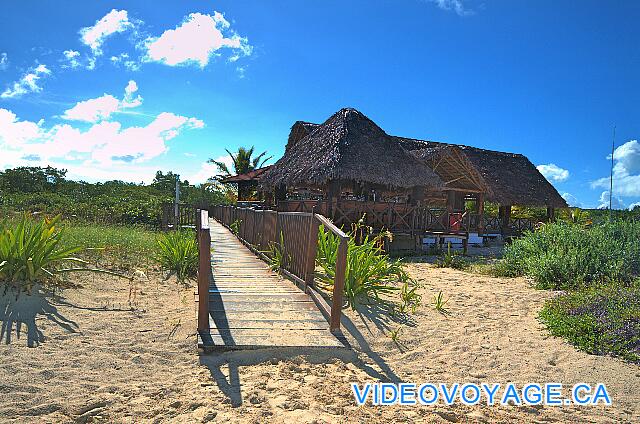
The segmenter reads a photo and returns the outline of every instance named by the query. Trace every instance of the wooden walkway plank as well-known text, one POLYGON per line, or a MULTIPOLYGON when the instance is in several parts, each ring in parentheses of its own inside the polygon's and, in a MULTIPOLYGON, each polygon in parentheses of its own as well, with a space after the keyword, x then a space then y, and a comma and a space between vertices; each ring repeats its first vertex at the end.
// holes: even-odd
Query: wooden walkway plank
POLYGON ((214 220, 210 220, 212 280, 209 289, 209 313, 210 333, 199 335, 197 344, 205 349, 215 347, 234 349, 269 347, 325 347, 336 348, 345 346, 329 331, 328 323, 312 299, 292 282, 271 271, 268 265, 257 257, 226 228, 214 220))

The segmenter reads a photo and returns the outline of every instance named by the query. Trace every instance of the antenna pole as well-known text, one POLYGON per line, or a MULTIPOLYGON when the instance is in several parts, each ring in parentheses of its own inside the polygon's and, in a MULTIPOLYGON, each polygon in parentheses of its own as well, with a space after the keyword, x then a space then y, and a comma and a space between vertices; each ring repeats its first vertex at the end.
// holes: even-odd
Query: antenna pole
POLYGON ((610 176, 609 205, 609 220, 611 223, 612 219, 612 200, 613 178, 614 159, 615 143, 616 127, 614 124, 613 133, 612 144, 611 165, 610 176))

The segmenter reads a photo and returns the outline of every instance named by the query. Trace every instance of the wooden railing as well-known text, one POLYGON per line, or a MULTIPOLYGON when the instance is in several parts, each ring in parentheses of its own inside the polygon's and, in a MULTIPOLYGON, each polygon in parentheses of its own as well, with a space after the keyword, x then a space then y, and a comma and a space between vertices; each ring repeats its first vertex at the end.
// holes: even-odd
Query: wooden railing
POLYGON ((364 216, 365 224, 377 230, 385 229, 395 233, 418 235, 430 232, 461 233, 477 232, 482 233, 507 233, 511 235, 517 235, 526 230, 534 230, 536 220, 525 218, 511 218, 508 226, 504 227, 502 221, 499 217, 484 216, 468 211, 456 213, 450 213, 444 208, 436 208, 398 203, 370 202, 347 200, 341 200, 330 206, 327 201, 317 200, 289 200, 278 202, 277 210, 283 212, 313 212, 329 217, 338 227, 349 228, 364 216))
POLYGON ((192 205, 180 204, 176 205, 172 203, 163 203, 162 207, 161 228, 163 231, 174 230, 182 228, 196 228, 196 217, 198 209, 192 205))
POLYGON ((345 274, 348 236, 324 216, 309 212, 279 212, 271 210, 261 210, 231 206, 215 206, 209 209, 212 217, 236 233, 240 240, 265 259, 273 256, 276 248, 283 259, 281 264, 283 273, 296 282, 302 290, 310 294, 330 322, 331 332, 339 332, 345 274), (329 308, 317 291, 314 283, 318 230, 321 223, 329 231, 333 232, 340 239, 340 243, 336 263, 336 270, 331 304, 329 308))

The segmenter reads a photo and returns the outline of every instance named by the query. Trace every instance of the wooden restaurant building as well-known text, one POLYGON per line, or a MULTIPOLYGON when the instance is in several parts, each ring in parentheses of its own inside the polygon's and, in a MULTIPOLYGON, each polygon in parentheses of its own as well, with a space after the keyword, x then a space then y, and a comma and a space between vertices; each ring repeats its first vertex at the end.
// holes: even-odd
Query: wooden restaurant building
POLYGON ((385 229, 419 243, 422 238, 439 235, 468 238, 469 234, 511 236, 537 225, 530 219, 512 219, 511 212, 512 205, 547 207, 547 219, 553 219, 554 209, 567 207, 565 200, 525 156, 459 145, 405 138, 389 135, 362 113, 352 108, 344 108, 321 124, 298 121, 292 126, 283 157, 273 165, 247 174, 230 177, 223 182, 238 184, 239 192, 247 193, 246 187, 257 188, 259 197, 267 207, 283 211, 317 212, 326 216, 339 226, 348 227, 362 218, 375 229, 385 229), (500 205, 498 216, 489 216, 484 212, 485 201, 500 205))

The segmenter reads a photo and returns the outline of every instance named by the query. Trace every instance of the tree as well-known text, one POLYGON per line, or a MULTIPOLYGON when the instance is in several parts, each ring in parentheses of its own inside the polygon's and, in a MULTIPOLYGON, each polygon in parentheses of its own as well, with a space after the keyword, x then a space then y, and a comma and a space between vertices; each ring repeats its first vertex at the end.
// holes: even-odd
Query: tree
POLYGON ((67 170, 55 168, 48 166, 46 168, 38 167, 19 167, 11 169, 7 169, 3 172, 0 172, 0 190, 10 193, 34 193, 48 191, 57 191, 61 184, 65 181, 65 177, 67 170))
MULTIPOLYGON (((255 157, 252 157, 254 152, 255 146, 249 147, 251 148, 239 147, 237 152, 233 153, 226 149, 225 150, 231 158, 235 174, 243 174, 256 169, 263 167, 266 162, 273 157, 263 158, 267 154, 266 150, 255 157)), ((220 179, 233 175, 224 162, 213 160, 215 159, 211 159, 207 162, 215 164, 221 173, 223 174, 220 179)))
MULTIPOLYGON (((249 148, 239 147, 237 152, 233 153, 226 149, 225 150, 229 155, 232 161, 233 170, 236 175, 246 173, 262 167, 272 156, 265 158, 263 157, 267 154, 266 150, 255 157, 253 157, 255 146, 249 148)), ((220 180, 233 175, 226 164, 223 162, 210 159, 208 162, 216 165, 221 174, 215 177, 220 180)), ((246 200, 250 198, 255 190, 250 183, 246 184, 238 185, 238 199, 246 200)))

